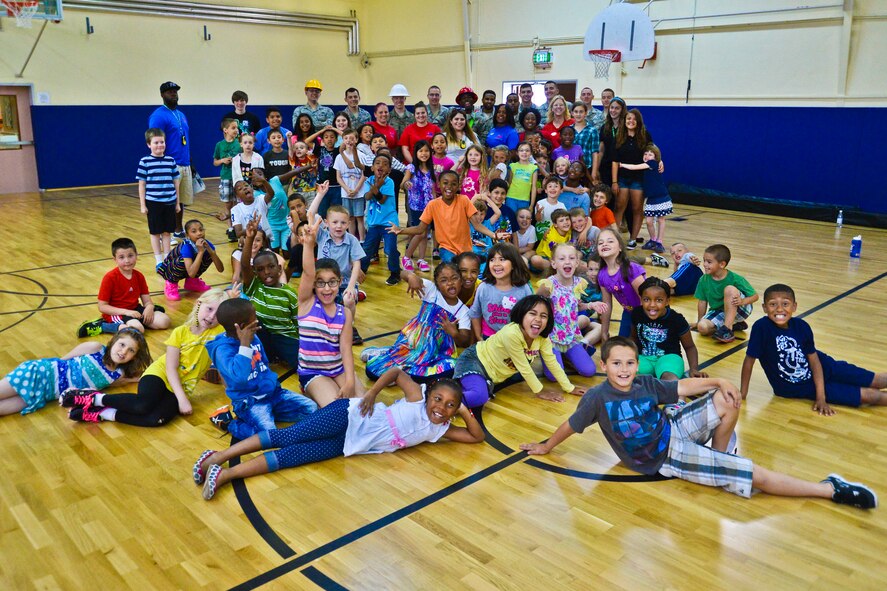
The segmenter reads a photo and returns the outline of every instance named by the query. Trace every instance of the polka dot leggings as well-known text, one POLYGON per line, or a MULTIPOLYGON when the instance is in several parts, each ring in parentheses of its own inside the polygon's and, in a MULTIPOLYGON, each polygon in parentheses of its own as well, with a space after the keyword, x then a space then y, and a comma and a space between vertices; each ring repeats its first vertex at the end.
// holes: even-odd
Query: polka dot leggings
POLYGON ((349 399, 338 399, 299 422, 287 428, 270 430, 258 434, 263 449, 279 448, 264 453, 270 472, 284 468, 288 468, 329 459, 343 455, 345 439, 348 423, 349 399))

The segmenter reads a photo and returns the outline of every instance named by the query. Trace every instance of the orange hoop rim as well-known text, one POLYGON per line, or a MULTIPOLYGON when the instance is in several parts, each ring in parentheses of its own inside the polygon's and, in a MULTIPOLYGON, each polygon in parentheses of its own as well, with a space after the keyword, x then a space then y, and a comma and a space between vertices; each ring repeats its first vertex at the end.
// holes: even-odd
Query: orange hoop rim
POLYGON ((621 51, 613 49, 595 49, 587 51, 594 61, 598 61, 621 62, 621 51))

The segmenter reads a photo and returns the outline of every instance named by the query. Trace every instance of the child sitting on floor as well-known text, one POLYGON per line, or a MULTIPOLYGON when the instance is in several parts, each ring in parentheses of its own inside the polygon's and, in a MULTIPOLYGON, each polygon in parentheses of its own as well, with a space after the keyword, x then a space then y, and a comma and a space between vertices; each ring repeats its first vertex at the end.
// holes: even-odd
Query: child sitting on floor
POLYGON ((171 320, 162 306, 155 305, 150 295, 144 275, 135 268, 138 256, 134 242, 128 238, 118 238, 112 242, 111 248, 116 267, 103 276, 98 295, 98 308, 103 317, 82 323, 79 327, 77 333, 78 338, 116 332, 124 327, 130 327, 142 332, 146 329, 164 330, 171 325, 171 320))
POLYGON ((276 374, 272 371, 262 343, 256 335, 260 327, 253 304, 247 300, 236 298, 222 301, 216 312, 217 321, 224 327, 225 332, 206 344, 209 355, 224 380, 226 394, 231 400, 231 404, 217 410, 211 417, 211 422, 223 431, 239 439, 245 439, 255 434, 275 428, 275 421, 296 422, 316 411, 318 406, 310 399, 281 387, 276 374))
POLYGON ((705 274, 699 281, 694 295, 698 301, 698 321, 690 328, 696 328, 702 336, 711 336, 721 343, 729 343, 735 339, 734 331, 747 329, 748 325, 745 321, 752 313, 752 304, 760 298, 745 278, 726 268, 732 258, 729 248, 721 244, 716 244, 705 249, 703 257, 703 265, 705 274))
POLYGON ((750 498, 754 489, 780 496, 828 498, 837 503, 868 509, 877 507, 877 495, 866 486, 848 482, 834 473, 818 483, 805 481, 754 465, 751 460, 726 452, 740 413, 741 396, 733 384, 721 378, 694 378, 665 382, 649 376, 638 376, 638 353, 635 344, 627 338, 613 337, 602 346, 601 355, 607 378, 605 382, 587 391, 580 401, 575 413, 543 443, 524 443, 519 447, 532 455, 545 455, 574 433, 581 433, 590 426, 598 422, 607 441, 626 467, 641 474, 674 477, 704 485, 721 487, 739 496, 750 498), (659 404, 674 405, 682 397, 705 393, 714 388, 718 389, 682 407, 659 408, 659 404), (711 438, 711 448, 703 445, 711 438))
POLYGON ((748 342, 747 352, 742 368, 740 389, 743 399, 747 398, 751 374, 756 360, 760 361, 770 385, 777 396, 813 400, 813 410, 828 417, 836 413, 828 403, 857 407, 862 404, 887 405, 887 372, 876 373, 843 361, 838 361, 816 349, 812 329, 803 319, 793 317, 797 307, 794 291, 786 284, 775 284, 765 289, 763 308, 765 316, 754 323, 748 342))

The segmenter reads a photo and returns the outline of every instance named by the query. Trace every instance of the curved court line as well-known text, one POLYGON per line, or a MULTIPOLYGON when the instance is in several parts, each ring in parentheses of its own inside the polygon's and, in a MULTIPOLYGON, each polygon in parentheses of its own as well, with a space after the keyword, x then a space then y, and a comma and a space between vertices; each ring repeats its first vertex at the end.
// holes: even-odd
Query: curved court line
POLYGON ((103 261, 108 261, 107 257, 102 257, 104 258, 64 263, 17 270, 0 272, 0 275, 17 273, 40 270, 55 268, 85 264, 103 261))
POLYGON ((1 333, 20 324, 34 315, 38 311, 43 308, 48 301, 47 291, 46 287, 37 280, 12 273, 8 273, 12 276, 29 281, 37 285, 41 289, 43 290, 43 300, 38 304, 37 308, 31 311, 24 317, 6 327, 0 328, 0 333, 1 333))
MULTIPOLYGON (((659 475, 647 475, 639 474, 621 475, 605 474, 561 467, 543 462, 537 459, 529 458, 523 463, 535 468, 566 476, 591 480, 617 482, 648 482, 666 480, 668 479, 659 475)), ((489 431, 482 418, 483 408, 475 411, 475 416, 486 435, 485 442, 498 451, 506 455, 513 454, 514 450, 502 442, 489 431)))

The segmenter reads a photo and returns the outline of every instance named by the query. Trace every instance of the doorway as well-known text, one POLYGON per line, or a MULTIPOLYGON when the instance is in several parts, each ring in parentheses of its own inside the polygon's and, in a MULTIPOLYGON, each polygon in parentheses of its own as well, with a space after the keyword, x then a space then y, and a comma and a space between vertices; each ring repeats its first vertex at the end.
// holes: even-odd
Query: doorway
POLYGON ((0 168, 3 172, 0 176, 0 195, 15 193, 35 192, 39 189, 33 131, 31 119, 31 89, 30 85, 18 86, 10 86, 0 85, 0 168))

